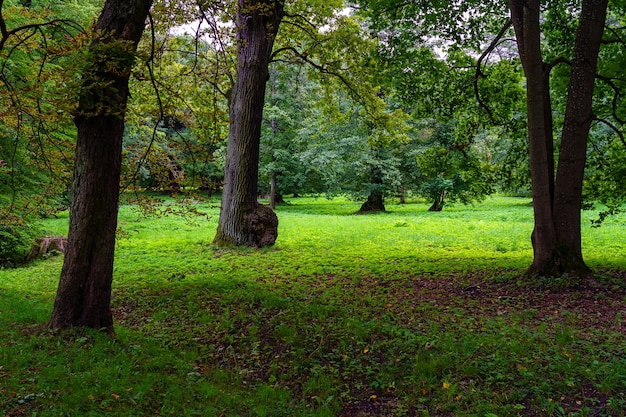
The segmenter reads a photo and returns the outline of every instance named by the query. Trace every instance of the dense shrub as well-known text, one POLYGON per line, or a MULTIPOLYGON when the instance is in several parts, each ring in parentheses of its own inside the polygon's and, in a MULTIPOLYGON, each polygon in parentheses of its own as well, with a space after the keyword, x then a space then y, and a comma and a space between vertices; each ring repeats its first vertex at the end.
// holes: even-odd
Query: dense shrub
POLYGON ((23 261, 27 254, 32 244, 35 233, 35 228, 31 222, 13 213, 0 212, 0 266, 14 266, 23 261))

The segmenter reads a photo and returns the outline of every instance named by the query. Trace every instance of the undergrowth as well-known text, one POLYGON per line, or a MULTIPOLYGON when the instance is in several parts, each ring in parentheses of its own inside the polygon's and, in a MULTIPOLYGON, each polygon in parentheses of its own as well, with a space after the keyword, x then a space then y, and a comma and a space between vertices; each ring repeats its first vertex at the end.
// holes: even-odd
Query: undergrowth
MULTIPOLYGON (((353 216, 359 205, 343 200, 299 199, 278 208, 280 235, 275 247, 263 250, 214 248, 211 244, 217 222, 218 200, 197 202, 187 216, 146 216, 129 206, 121 207, 112 302, 117 335, 114 339, 90 330, 55 335, 46 329, 62 261, 59 257, 0 272, 0 410, 6 416, 154 416, 616 416, 626 415, 625 274, 626 217, 612 218, 600 229, 585 228, 583 245, 588 263, 597 271, 599 287, 587 289, 564 288, 547 280, 531 286, 521 278, 531 259, 532 209, 526 199, 492 198, 479 206, 456 206, 441 213, 428 213, 426 204, 388 205, 389 212, 371 216, 353 216)), ((68 217, 48 220, 50 234, 65 233, 68 217)))

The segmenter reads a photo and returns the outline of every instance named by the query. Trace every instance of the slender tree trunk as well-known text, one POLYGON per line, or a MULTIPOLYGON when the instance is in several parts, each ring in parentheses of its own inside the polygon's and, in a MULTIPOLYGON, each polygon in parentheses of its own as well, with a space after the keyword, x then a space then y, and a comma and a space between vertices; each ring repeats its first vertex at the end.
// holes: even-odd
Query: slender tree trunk
POLYGON ((548 125, 546 116, 552 110, 544 108, 549 101, 546 97, 549 93, 545 79, 544 67, 541 51, 541 31, 539 23, 540 11, 540 0, 509 0, 511 15, 518 42, 518 47, 527 82, 527 103, 529 142, 534 219, 535 223, 532 238, 534 253, 533 268, 540 274, 553 274, 553 258, 556 245, 556 235, 552 215, 552 186, 554 182, 553 155, 547 154, 550 147, 547 142, 552 139, 552 135, 547 132, 548 125))
POLYGON ((272 172, 271 174, 270 187, 270 208, 275 211, 276 205, 276 198, 277 178, 276 172, 272 172))
POLYGON ((401 185, 399 189, 399 203, 402 204, 406 204, 406 189, 404 185, 401 185))
POLYGON ((259 153, 262 119, 266 85, 269 75, 268 67, 275 37, 284 12, 282 1, 257 0, 239 0, 236 24, 238 46, 236 79, 230 109, 230 127, 227 148, 225 175, 221 209, 217 232, 214 243, 256 246, 272 246, 277 238, 278 220, 272 209, 257 203, 259 153))
POLYGON ((113 325, 110 303, 118 203, 124 116, 128 95, 128 81, 138 43, 142 35, 151 0, 124 1, 120 0, 107 0, 94 30, 97 36, 90 47, 90 62, 83 75, 83 85, 75 122, 78 132, 76 149, 70 222, 68 241, 58 289, 49 326, 56 329, 63 329, 84 326, 113 332, 113 325))
POLYGON ((560 151, 557 176, 555 181, 551 107, 549 80, 549 70, 542 60, 540 18, 540 0, 508 0, 521 60, 527 80, 527 98, 529 141, 532 188, 535 226, 532 235, 534 254, 533 263, 528 271, 530 275, 549 275, 556 276, 568 273, 577 276, 588 275, 590 271, 583 261, 580 240, 581 235, 580 212, 587 140, 592 116, 591 109, 595 72, 608 0, 584 0, 574 49, 575 53, 569 85, 566 114, 560 151))

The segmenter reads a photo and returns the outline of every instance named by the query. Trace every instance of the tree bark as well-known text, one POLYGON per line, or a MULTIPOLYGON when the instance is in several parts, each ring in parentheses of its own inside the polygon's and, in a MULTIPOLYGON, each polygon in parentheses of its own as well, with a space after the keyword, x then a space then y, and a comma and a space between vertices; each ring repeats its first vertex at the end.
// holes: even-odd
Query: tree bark
POLYGON ((594 117, 592 107, 598 57, 605 25, 608 0, 585 0, 583 4, 576 36, 576 42, 574 48, 563 129, 559 151, 559 161, 557 170, 554 194, 554 220, 557 233, 559 247, 565 262, 564 269, 576 271, 580 274, 589 274, 590 270, 583 261, 581 241, 581 221, 582 189, 589 133, 591 123, 594 117))
POLYGON ((227 148, 225 175, 221 209, 217 232, 214 243, 219 244, 230 244, 263 247, 273 245, 277 237, 278 227, 278 219, 271 209, 257 202, 259 153, 262 119, 266 85, 269 75, 268 68, 275 38, 284 13, 282 1, 256 0, 239 0, 237 17, 236 21, 238 50, 237 55, 237 71, 230 110, 230 127, 227 148))
POLYGON ((580 213, 582 194, 582 185, 589 128, 592 119, 591 108, 596 65, 606 16, 607 0, 584 0, 575 42, 565 119, 559 155, 558 169, 555 181, 551 106, 549 80, 549 68, 542 61, 540 17, 541 0, 508 0, 521 60, 527 80, 527 106, 532 189, 535 225, 532 235, 534 258, 528 273, 534 276, 544 275, 559 276, 565 273, 578 277, 588 275, 590 271, 583 261, 580 242, 581 236, 580 213))
POLYGON ((552 110, 544 108, 549 101, 546 97, 550 95, 546 82, 541 50, 541 31, 539 22, 540 14, 540 0, 509 0, 511 15, 518 42, 519 55, 526 75, 528 126, 531 176, 534 216, 534 229, 532 233, 532 238, 534 254, 533 266, 539 274, 554 273, 552 264, 556 242, 556 235, 552 215, 552 185, 554 181, 553 156, 548 154, 550 147, 547 142, 553 138, 547 132, 547 120, 546 116, 552 110))
POLYGON ((83 86, 75 120, 78 132, 77 138, 68 241, 58 289, 49 325, 53 329, 65 329, 73 327, 89 327, 113 332, 113 323, 110 305, 115 239, 117 220, 124 114, 129 93, 128 82, 138 43, 142 35, 151 0, 124 1, 120 0, 107 0, 94 29, 97 36, 90 46, 89 64, 83 75, 83 86))

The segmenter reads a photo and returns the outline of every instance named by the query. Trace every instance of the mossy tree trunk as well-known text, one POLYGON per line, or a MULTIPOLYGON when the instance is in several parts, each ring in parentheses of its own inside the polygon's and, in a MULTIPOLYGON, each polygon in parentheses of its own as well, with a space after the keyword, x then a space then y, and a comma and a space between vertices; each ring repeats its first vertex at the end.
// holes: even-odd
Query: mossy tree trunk
POLYGON ((143 32, 147 15, 151 6, 151 0, 124 1, 120 0, 107 0, 94 29, 96 36, 90 47, 89 62, 83 74, 83 84, 75 122, 78 132, 77 137, 69 232, 63 267, 49 326, 55 329, 65 329, 73 327, 89 327, 113 332, 113 323, 110 305, 115 239, 117 220, 124 114, 129 93, 128 84, 137 46, 143 32))
POLYGON ((593 119, 592 103, 598 57, 603 34, 607 8, 607 0, 583 0, 575 41, 564 123, 559 151, 558 167, 555 179, 549 79, 550 66, 543 62, 541 53, 540 0, 509 0, 512 20, 515 29, 520 56, 527 80, 527 96, 531 175, 535 225, 532 235, 534 259, 528 273, 534 276, 546 275, 559 276, 566 273, 574 277, 583 277, 592 274, 582 257, 580 216, 582 195, 582 185, 586 160, 587 144, 590 126, 593 119))
POLYGON ((262 120, 266 86, 269 75, 268 68, 275 38, 284 13, 282 1, 254 0, 239 0, 236 23, 238 48, 236 81, 233 89, 230 110, 230 126, 227 149, 224 185, 220 215, 217 232, 214 243, 263 247, 273 245, 277 237, 278 221, 276 214, 268 207, 259 204, 257 200, 258 186, 258 168, 262 120))

